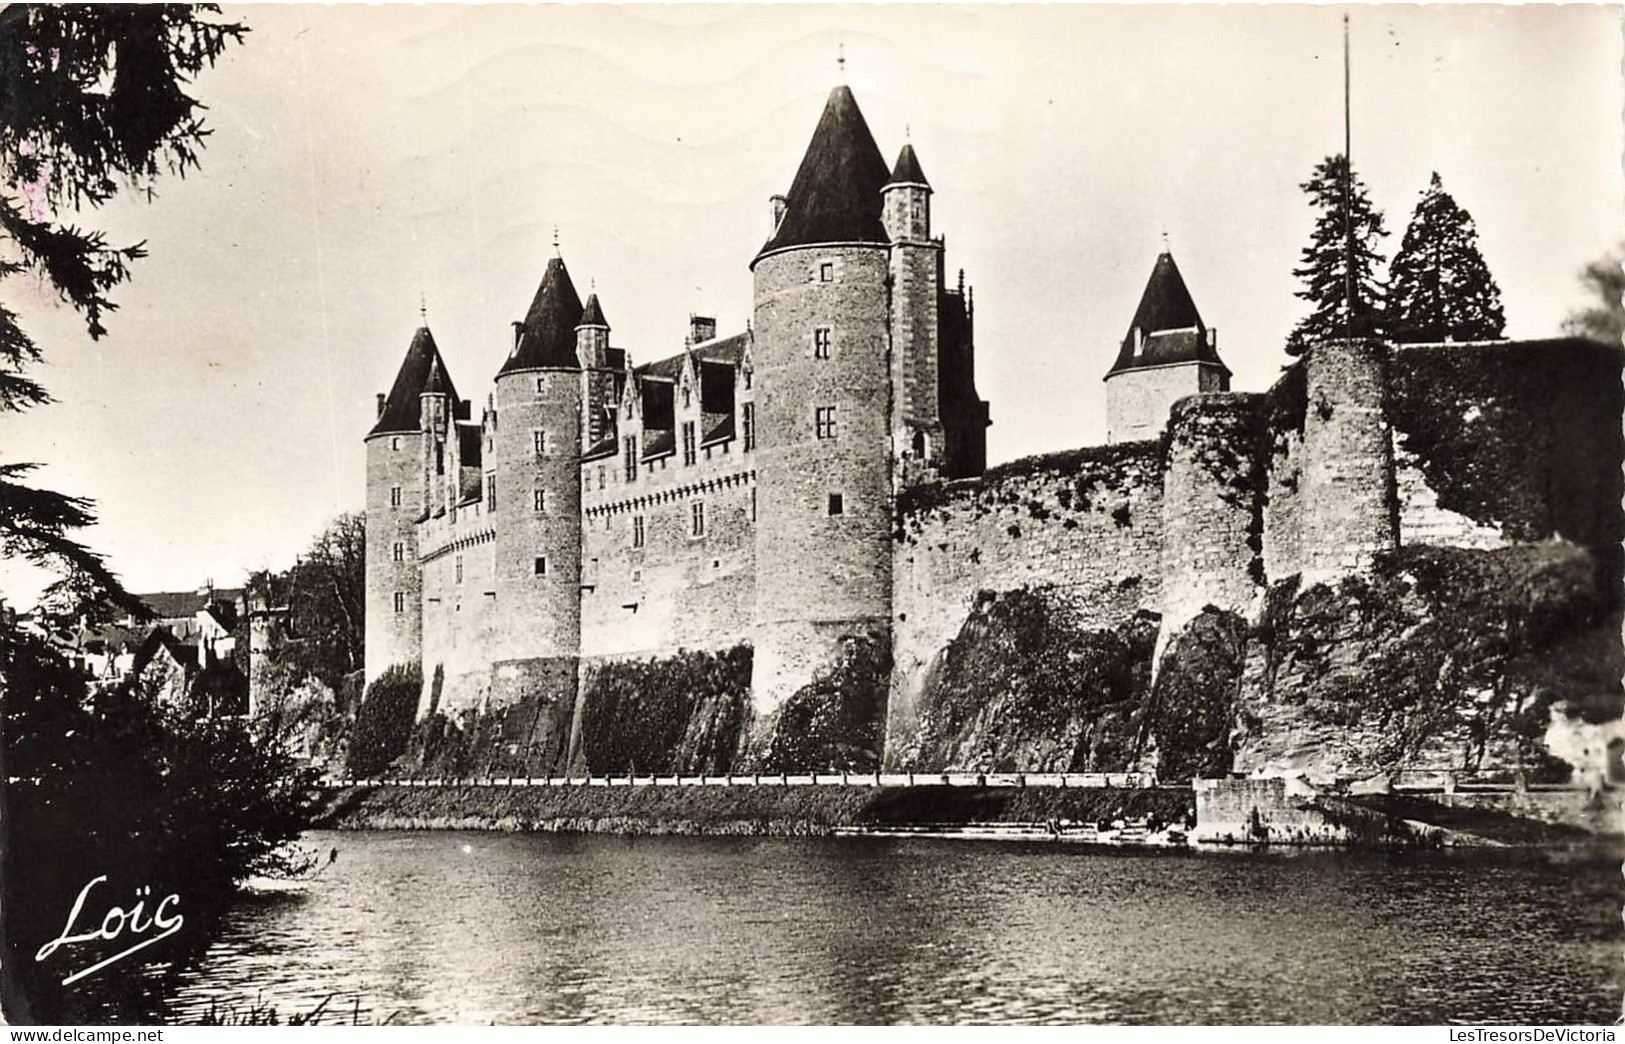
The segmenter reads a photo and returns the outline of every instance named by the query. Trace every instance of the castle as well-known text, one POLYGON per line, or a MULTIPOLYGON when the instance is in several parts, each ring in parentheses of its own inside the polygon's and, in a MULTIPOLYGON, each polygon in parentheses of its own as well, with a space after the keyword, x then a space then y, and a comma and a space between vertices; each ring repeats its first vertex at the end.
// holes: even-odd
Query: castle
POLYGON ((753 317, 743 332, 719 338, 714 320, 694 316, 682 352, 642 365, 610 342, 609 312, 594 293, 583 304, 561 257, 551 258, 478 418, 457 390, 428 328, 418 329, 367 438, 366 673, 369 682, 395 664, 422 664, 422 714, 529 704, 542 708, 521 743, 555 767, 578 757, 586 678, 595 665, 749 646, 752 729, 770 728, 775 712, 863 636, 883 635, 891 664, 883 715, 887 764, 908 762, 932 670, 981 597, 1041 585, 1088 626, 1109 629, 1139 617, 1160 620, 1159 648, 1206 609, 1253 614, 1269 582, 1296 573, 1307 585, 1364 570, 1380 552, 1414 542, 1485 548, 1557 535, 1595 546, 1616 538, 1618 466, 1524 450, 1491 511, 1449 484, 1467 473, 1403 431, 1420 395, 1462 392, 1457 414, 1475 433, 1450 451, 1469 459, 1492 427, 1539 416, 1559 430, 1619 411, 1584 396, 1618 361, 1565 341, 1516 350, 1506 373, 1550 353, 1577 360, 1552 397, 1493 403, 1471 372, 1436 363, 1433 347, 1354 341, 1312 348, 1268 394, 1238 394, 1170 254, 1160 256, 1106 380, 1108 445, 985 469, 988 406, 975 391, 972 292, 946 276, 945 242, 931 227, 932 188, 911 145, 888 168, 848 88, 831 93, 787 194, 772 197, 772 231, 753 261, 753 317))

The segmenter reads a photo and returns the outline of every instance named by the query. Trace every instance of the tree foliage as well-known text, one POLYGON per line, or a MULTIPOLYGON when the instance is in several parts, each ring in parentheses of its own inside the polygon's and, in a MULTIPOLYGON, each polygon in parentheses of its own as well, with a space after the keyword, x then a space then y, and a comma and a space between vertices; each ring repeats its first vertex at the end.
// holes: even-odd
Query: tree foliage
MULTIPOLYGON (((85 955, 69 948, 41 963, 33 959, 40 946, 58 934, 79 890, 100 874, 108 877, 92 901, 130 905, 138 887, 152 888, 148 911, 166 894, 177 893, 186 921, 178 938, 144 953, 141 957, 171 960, 207 945, 209 920, 233 885, 251 876, 290 874, 304 868, 309 857, 291 845, 308 822, 316 797, 313 775, 298 768, 280 745, 254 742, 238 722, 197 718, 159 700, 136 685, 89 695, 82 676, 45 641, 21 629, 0 629, 0 672, 4 677, 4 766, 13 783, 3 789, 6 859, 0 907, 8 1017, 44 1022, 91 1021, 86 1005, 109 1001, 101 985, 61 992, 60 981, 85 955)), ((109 976, 107 990, 142 981, 137 975, 109 976)), ((139 1021, 130 1011, 114 1011, 117 1021, 139 1021)))
MULTIPOLYGON (((246 585, 250 599, 263 606, 285 611, 286 628, 276 633, 268 654, 272 660, 286 669, 279 675, 295 686, 310 677, 336 693, 343 691, 345 677, 362 669, 364 662, 365 552, 365 519, 362 513, 344 513, 317 535, 289 569, 281 572, 259 571, 251 574, 246 585)), ((248 642, 247 621, 239 626, 239 641, 248 642)))
POLYGON ((1606 255, 1587 264, 1580 273, 1580 281, 1591 299, 1587 304, 1571 312, 1563 322, 1563 330, 1568 334, 1588 338, 1615 347, 1625 344, 1625 242, 1606 255))
MULTIPOLYGON (((78 216, 112 199, 122 186, 151 196, 155 180, 165 172, 180 176, 196 166, 206 134, 199 103, 187 91, 191 80, 247 32, 243 25, 217 20, 218 8, 181 5, 17 5, 0 12, 0 279, 37 278, 83 316, 92 339, 107 333, 103 318, 117 307, 111 295, 145 251, 142 244, 114 246, 104 233, 77 225, 78 216)), ((66 535, 95 521, 89 501, 27 486, 21 481, 36 464, 0 463, 0 551, 53 571, 73 593, 104 594, 133 611, 139 611, 98 554, 66 535)), ((13 311, 0 304, 0 410, 18 411, 51 401, 47 390, 24 372, 43 356, 13 311)))
POLYGON ((1311 311, 1291 332, 1286 349, 1297 356, 1314 343, 1347 337, 1376 336, 1383 332, 1386 289, 1377 272, 1383 261, 1377 247, 1387 234, 1382 213, 1375 208, 1357 174, 1350 177, 1346 207, 1344 179, 1349 165, 1341 153, 1324 159, 1301 187, 1308 195, 1317 216, 1309 245, 1302 250, 1300 266, 1293 270, 1304 286, 1295 295, 1311 304, 1311 311), (1354 300, 1352 311, 1348 302, 1351 268, 1354 300))
POLYGON ((363 778, 377 776, 387 771, 396 758, 407 752, 422 688, 422 672, 417 664, 392 666, 375 679, 368 688, 357 711, 349 752, 349 767, 352 775, 363 778))
POLYGON ((1436 171, 1416 208, 1391 265, 1388 304, 1388 332, 1392 340, 1414 343, 1500 339, 1503 335, 1505 322, 1499 289, 1479 249, 1473 219, 1444 189, 1436 171))

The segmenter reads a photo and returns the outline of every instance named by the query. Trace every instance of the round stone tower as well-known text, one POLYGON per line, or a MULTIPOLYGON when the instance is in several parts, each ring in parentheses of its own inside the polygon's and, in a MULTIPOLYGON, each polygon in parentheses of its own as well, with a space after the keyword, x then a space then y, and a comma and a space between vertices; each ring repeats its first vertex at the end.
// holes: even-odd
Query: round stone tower
POLYGON ((886 631, 891 605, 892 506, 891 387, 889 368, 889 238, 882 221, 882 192, 890 173, 848 87, 833 91, 787 197, 775 201, 775 232, 753 263, 758 483, 753 689, 756 711, 763 718, 840 656, 845 638, 886 631))
POLYGON ((1398 531, 1390 432, 1385 418, 1387 347, 1377 339, 1328 340, 1311 347, 1306 354, 1306 403, 1303 440, 1304 467, 1301 488, 1301 546, 1303 583, 1332 582, 1348 574, 1365 571, 1379 553, 1397 547, 1398 531))
POLYGON ((437 371, 444 391, 456 398, 429 328, 418 328, 389 392, 378 396, 378 420, 366 438, 365 677, 369 683, 391 666, 420 662, 422 646, 421 576, 417 559, 417 523, 423 517, 427 494, 426 463, 432 436, 421 427, 422 394, 437 371))
POLYGON ((544 746, 543 759, 550 761, 567 745, 568 735, 556 735, 554 724, 562 716, 565 729, 574 703, 580 635, 580 463, 581 377, 576 357, 576 328, 583 307, 561 258, 552 258, 524 321, 516 325, 513 350, 496 377, 494 413, 488 423, 491 452, 486 467, 488 521, 495 534, 495 602, 491 628, 492 702, 499 706, 533 699, 560 712, 522 715, 543 729, 524 740, 530 747, 544 746))

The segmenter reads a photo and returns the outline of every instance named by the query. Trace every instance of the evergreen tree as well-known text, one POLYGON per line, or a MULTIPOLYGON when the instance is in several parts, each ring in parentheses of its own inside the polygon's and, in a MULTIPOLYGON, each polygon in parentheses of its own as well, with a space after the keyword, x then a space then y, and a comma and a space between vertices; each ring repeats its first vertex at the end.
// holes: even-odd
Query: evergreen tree
MULTIPOLYGON (((241 24, 216 21, 214 6, 154 5, 15 5, 0 12, 0 280, 33 275, 83 316, 92 339, 106 334, 102 319, 117 306, 109 295, 130 276, 130 264, 144 255, 143 245, 113 246, 102 232, 78 227, 72 219, 112 199, 122 186, 150 196, 155 179, 165 171, 181 176, 196 165, 206 132, 199 103, 185 92, 190 80, 247 31, 241 24)), ((51 569, 62 577, 54 601, 79 605, 102 594, 139 611, 98 554, 67 535, 95 520, 88 501, 22 484, 34 464, 0 462, 0 552, 51 569)), ((18 411, 51 401, 47 391, 23 372, 43 356, 11 310, 0 305, 0 410, 18 411)))
POLYGON ((1301 185, 1318 215, 1310 243, 1302 252, 1300 266, 1293 271, 1304 285, 1295 295, 1311 303, 1312 311, 1296 325, 1288 339, 1287 352, 1296 356, 1317 342, 1353 336, 1375 336, 1382 333, 1386 289, 1376 273, 1383 259, 1377 251, 1380 239, 1387 235, 1381 212, 1375 209, 1356 174, 1348 187, 1348 203, 1346 211, 1344 177, 1349 165, 1342 154, 1329 157, 1317 165, 1309 181, 1301 185), (1352 314, 1347 299, 1351 266, 1354 303, 1352 314))
POLYGON ((1406 343, 1497 339, 1504 335, 1504 319, 1499 289, 1479 250, 1473 219, 1443 188, 1439 175, 1435 172, 1413 215, 1391 265, 1388 304, 1388 333, 1392 339, 1406 343))

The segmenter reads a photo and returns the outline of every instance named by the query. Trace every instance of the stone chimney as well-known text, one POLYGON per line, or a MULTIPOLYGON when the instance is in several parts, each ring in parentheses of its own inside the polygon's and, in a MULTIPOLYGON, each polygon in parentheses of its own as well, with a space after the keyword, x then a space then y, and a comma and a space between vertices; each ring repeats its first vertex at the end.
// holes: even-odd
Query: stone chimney
POLYGON ((690 314, 690 344, 697 344, 712 340, 716 337, 717 324, 715 318, 690 314))

